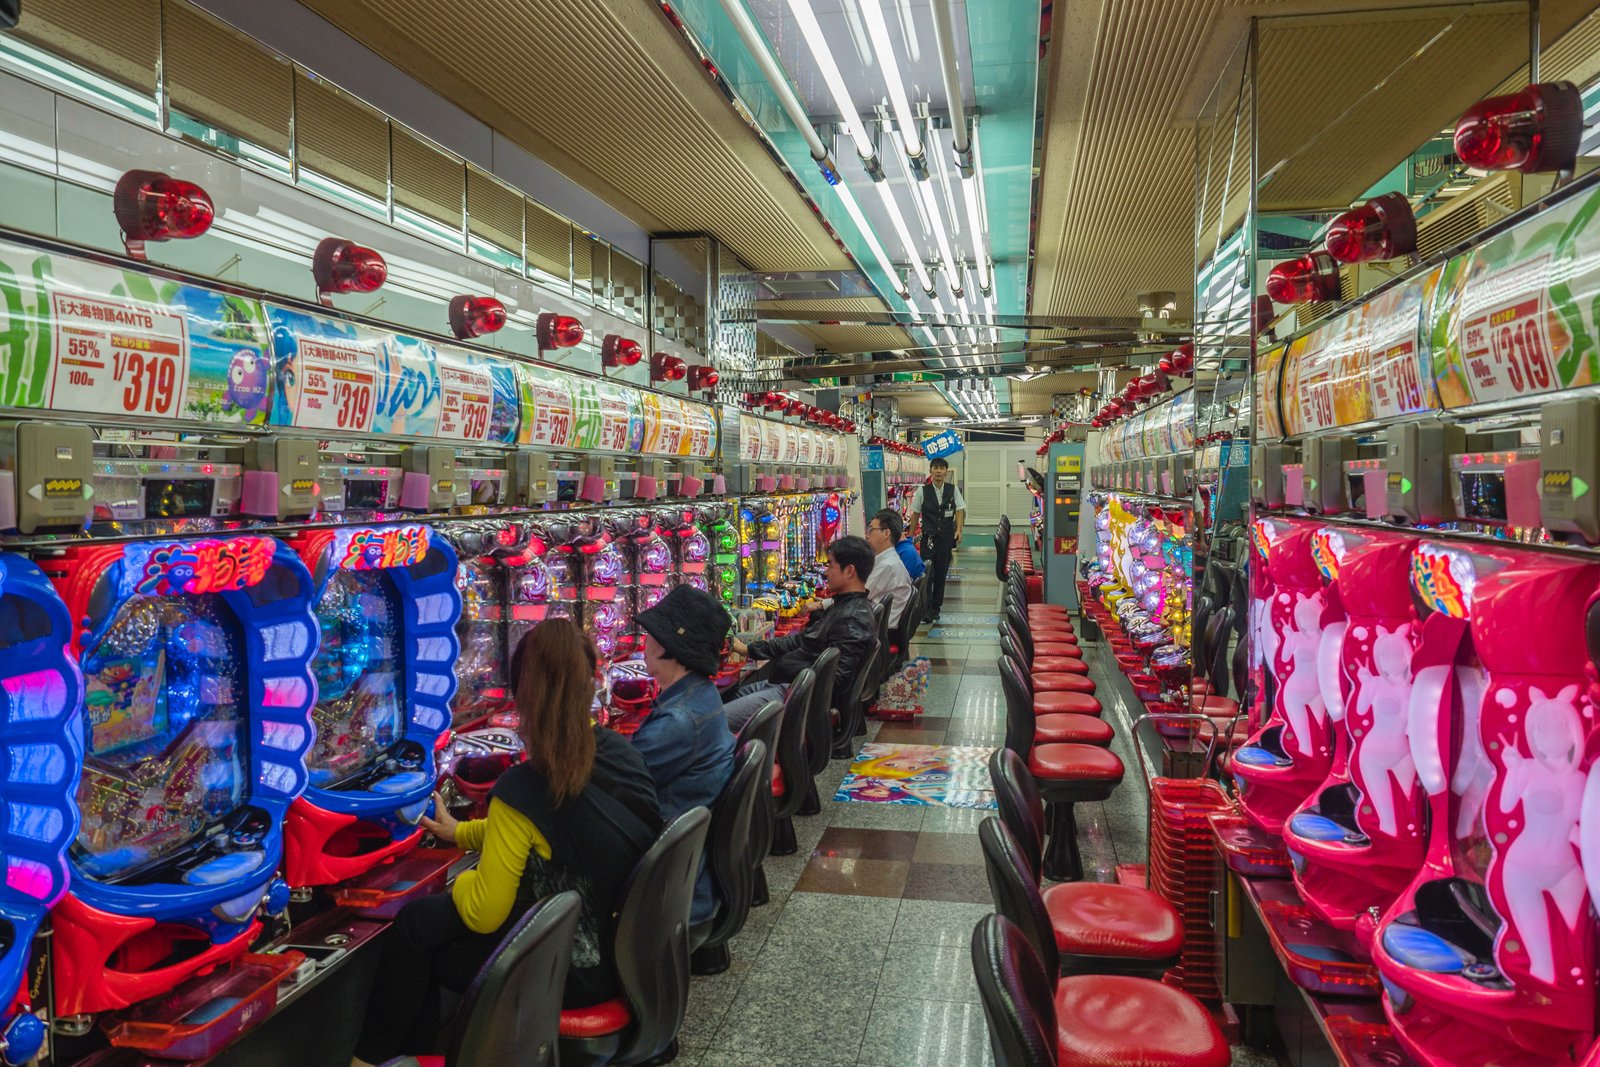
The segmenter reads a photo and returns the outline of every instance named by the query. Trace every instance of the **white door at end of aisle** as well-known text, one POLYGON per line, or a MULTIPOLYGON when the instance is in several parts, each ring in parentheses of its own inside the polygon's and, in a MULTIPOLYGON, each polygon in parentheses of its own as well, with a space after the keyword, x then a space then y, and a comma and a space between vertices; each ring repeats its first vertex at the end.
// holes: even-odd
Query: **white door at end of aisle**
POLYGON ((1032 504, 1032 495, 1017 477, 1017 465, 1019 461, 1032 465, 1037 464, 1036 445, 1024 443, 974 443, 968 445, 962 454, 965 458, 965 478, 962 489, 967 505, 967 523, 971 526, 988 528, 997 525, 1001 513, 1009 516, 1013 525, 1026 525, 1032 504))

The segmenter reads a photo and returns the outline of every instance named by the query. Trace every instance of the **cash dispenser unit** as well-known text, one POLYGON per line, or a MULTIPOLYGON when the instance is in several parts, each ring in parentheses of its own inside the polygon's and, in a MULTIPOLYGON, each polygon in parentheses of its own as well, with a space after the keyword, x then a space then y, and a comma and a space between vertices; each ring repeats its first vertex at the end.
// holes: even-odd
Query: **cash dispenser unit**
POLYGON ((215 459, 212 454, 229 455, 228 449, 171 442, 143 441, 135 444, 119 443, 114 447, 143 453, 139 456, 97 457, 93 460, 93 517, 96 522, 206 518, 233 516, 240 500, 243 473, 240 463, 215 459))
POLYGON ((402 453, 402 469, 404 473, 399 503, 403 510, 418 512, 447 512, 456 505, 456 453, 452 447, 441 445, 410 445, 402 453))
POLYGON ((590 503, 607 503, 619 499, 618 478, 615 459, 607 456, 589 456, 584 461, 577 497, 580 501, 590 503))
POLYGON ((91 517, 93 498, 93 434, 88 426, 43 422, 19 422, 0 425, 0 529, 13 529, 24 535, 39 532, 65 532, 84 529, 91 517))
POLYGON ((516 505, 537 508, 541 508, 556 501, 556 482, 552 472, 550 456, 535 449, 523 447, 518 449, 512 459, 513 483, 512 499, 516 505))
POLYGON ((635 498, 642 500, 655 500, 669 494, 667 490, 670 483, 666 461, 659 459, 644 459, 639 461, 639 468, 635 489, 635 498))
POLYGON ((1387 439, 1387 513, 1391 518, 1413 525, 1424 525, 1453 520, 1455 516, 1453 495, 1450 481, 1452 456, 1465 451, 1465 429, 1458 424, 1446 422, 1409 422, 1390 427, 1387 439))
POLYGON ((1257 505, 1270 509, 1281 509, 1285 503, 1284 467, 1292 459, 1293 447, 1283 442, 1256 443, 1251 455, 1251 475, 1252 499, 1257 505))
POLYGON ((1600 400, 1591 396, 1549 403, 1541 409, 1541 510, 1543 526, 1554 533, 1577 535, 1592 544, 1600 541, 1600 470, 1600 437, 1596 420, 1600 418, 1600 400))
POLYGON ((319 482, 321 467, 316 441, 306 438, 280 438, 250 440, 246 443, 241 510, 246 515, 283 521, 312 516, 322 507, 322 500, 319 482))
POLYGON ((455 476, 456 491, 454 505, 468 514, 481 514, 492 508, 501 507, 511 502, 514 477, 500 452, 476 451, 458 454, 455 476))
POLYGON ((1302 453, 1302 505, 1306 511, 1315 514, 1339 514, 1349 509, 1349 500, 1344 473, 1344 463, 1356 457, 1355 437, 1343 434, 1328 434, 1308 438, 1304 443, 1302 453))

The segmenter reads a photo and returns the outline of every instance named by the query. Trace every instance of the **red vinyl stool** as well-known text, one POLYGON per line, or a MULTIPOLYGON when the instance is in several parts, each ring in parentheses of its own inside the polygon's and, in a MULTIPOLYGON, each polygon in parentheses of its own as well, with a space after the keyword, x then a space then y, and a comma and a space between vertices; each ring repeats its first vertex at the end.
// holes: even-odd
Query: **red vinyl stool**
POLYGON ((1069 673, 1035 673, 1030 674, 1030 680, 1035 694, 1054 692, 1068 692, 1092 694, 1096 691, 1096 683, 1085 674, 1069 673))
POLYGON ((1082 650, 1080 646, 1074 643, 1064 642, 1041 642, 1036 643, 1034 647, 1034 654, 1036 659, 1048 657, 1082 659, 1082 650))
MULTIPOLYGON (((1037 917, 1034 922, 1041 934, 1048 929, 1061 956, 1060 971, 1064 974, 1101 973, 1138 974, 1156 978, 1178 962, 1184 945, 1183 919, 1174 905, 1150 889, 1117 883, 1071 882, 1044 887, 1041 898, 1037 889, 1044 837, 1044 804, 1018 755, 1002 748, 990 756, 989 771, 1001 821, 1018 848, 1018 856, 992 857, 1005 860, 993 866, 986 851, 992 890, 1009 894, 1012 908, 1037 917)), ((1008 909, 997 901, 1003 914, 1008 909)))
POLYGON ((972 937, 972 961, 996 1062, 1041 1067, 1229 1067, 1232 1055, 1225 1038, 1202 1003, 1190 995, 1151 979, 1115 975, 1081 975, 1052 980, 1033 938, 1003 913, 981 918, 972 937))
POLYGON ((1035 715, 1035 744, 1086 744, 1104 746, 1110 745, 1114 737, 1114 730, 1110 724, 1093 715, 1080 713, 1053 713, 1035 715))
POLYGON ((1084 660, 1067 655, 1040 655, 1035 658, 1030 666, 1032 673, 1068 673, 1087 674, 1088 666, 1084 660))

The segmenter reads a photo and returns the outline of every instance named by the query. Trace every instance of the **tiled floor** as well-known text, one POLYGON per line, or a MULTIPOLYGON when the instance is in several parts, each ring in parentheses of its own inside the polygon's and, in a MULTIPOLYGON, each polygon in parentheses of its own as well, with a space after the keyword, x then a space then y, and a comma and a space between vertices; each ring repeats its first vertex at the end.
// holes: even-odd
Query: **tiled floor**
MULTIPOLYGON (((977 920, 992 910, 975 831, 989 811, 840 802, 830 799, 848 766, 840 759, 818 781, 823 808, 819 815, 795 820, 800 849, 794 856, 769 858, 765 866, 772 901, 752 911, 745 929, 732 943, 734 964, 726 974, 694 980, 678 1063, 690 1067, 848 1067, 960 1067, 993 1063, 970 963, 970 936, 977 920)), ((956 556, 943 611, 983 637, 917 641, 917 652, 933 659, 933 673, 923 718, 909 724, 871 724, 869 737, 893 743, 999 745, 1005 735, 996 632, 999 590, 990 553, 970 548, 956 556)), ((1105 805, 1080 805, 1079 824, 1089 876, 1109 880, 1117 863, 1144 861, 1144 792, 1132 781, 1105 805)), ((1238 1057, 1235 1064, 1271 1063, 1238 1057)))

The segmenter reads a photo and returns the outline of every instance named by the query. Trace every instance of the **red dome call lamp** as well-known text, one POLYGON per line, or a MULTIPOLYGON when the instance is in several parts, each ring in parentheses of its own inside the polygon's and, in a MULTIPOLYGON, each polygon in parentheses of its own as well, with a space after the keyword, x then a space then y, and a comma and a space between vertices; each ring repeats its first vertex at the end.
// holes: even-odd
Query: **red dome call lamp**
POLYGON ((1569 176, 1574 167, 1583 129, 1583 103, 1578 89, 1570 82, 1533 84, 1516 93, 1484 99, 1470 108, 1458 121, 1454 135, 1455 152, 1468 167, 1486 171, 1517 170, 1523 173, 1554 171, 1569 176))
POLYGON ((1374 198, 1334 219, 1326 234, 1326 250, 1338 262, 1350 264, 1386 260, 1410 255, 1415 252, 1417 235, 1415 215, 1404 193, 1392 192, 1374 198))
POLYGON ((603 338, 601 351, 603 367, 612 368, 637 365, 643 359, 643 349, 637 341, 614 334, 609 334, 603 338))
POLYGON ((714 367, 707 365, 694 365, 688 369, 687 388, 692 392, 701 392, 712 391, 721 377, 714 367))
POLYGON ((1325 302, 1339 299, 1341 292, 1338 264, 1332 256, 1324 251, 1315 251, 1296 259, 1280 263, 1271 270, 1266 282, 1267 293, 1276 303, 1287 304, 1325 302))
POLYGON ((662 352, 652 353, 650 364, 650 377, 652 382, 667 382, 683 380, 688 374, 687 363, 681 358, 662 352))
POLYGON ((539 348, 543 350, 575 347, 582 342, 585 335, 584 327, 577 317, 551 312, 544 312, 538 316, 536 328, 539 348))
POLYGON ((457 339, 468 340, 501 330, 507 323, 507 314, 504 305, 496 298, 459 295, 451 299, 448 314, 450 326, 457 339))
POLYGON ((199 237, 209 229, 215 218, 215 208, 208 194, 197 184, 156 171, 131 169, 118 180, 113 197, 114 214, 122 232, 126 251, 130 258, 147 260, 145 243, 199 237))
POLYGON ((374 250, 342 238, 328 237, 320 242, 314 254, 312 267, 319 303, 331 307, 333 294, 370 293, 380 288, 387 280, 387 266, 382 256, 374 250))

